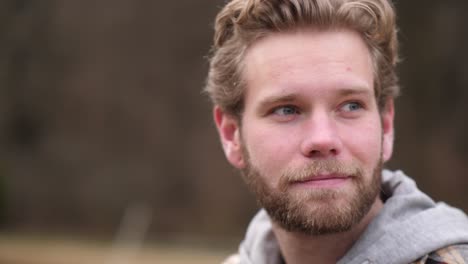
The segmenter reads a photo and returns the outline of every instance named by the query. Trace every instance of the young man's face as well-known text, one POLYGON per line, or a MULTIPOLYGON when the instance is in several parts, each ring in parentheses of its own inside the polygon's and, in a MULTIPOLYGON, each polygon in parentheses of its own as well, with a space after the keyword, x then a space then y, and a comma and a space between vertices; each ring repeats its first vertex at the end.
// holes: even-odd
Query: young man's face
POLYGON ((247 184, 255 192, 260 203, 277 223, 285 229, 313 234, 322 234, 346 231, 361 220, 378 198, 380 183, 381 164, 391 157, 393 142, 393 102, 389 100, 386 110, 380 114, 375 97, 372 61, 367 46, 357 33, 345 30, 337 31, 305 31, 273 34, 250 47, 244 60, 244 76, 246 83, 244 111, 240 123, 215 106, 215 118, 226 155, 231 164, 242 170, 247 184))

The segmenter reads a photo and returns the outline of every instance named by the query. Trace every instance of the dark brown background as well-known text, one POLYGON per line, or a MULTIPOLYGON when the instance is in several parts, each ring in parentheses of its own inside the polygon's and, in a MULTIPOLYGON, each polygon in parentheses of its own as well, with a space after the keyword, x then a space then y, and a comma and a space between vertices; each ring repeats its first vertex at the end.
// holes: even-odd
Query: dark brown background
MULTIPOLYGON (((155 1, 135 0, 58 0, 54 1, 2 0, 0 4, 0 217, 3 231, 16 232, 69 233, 90 236, 111 236, 116 232, 126 208, 138 205, 150 208, 151 225, 147 235, 157 239, 172 239, 176 237, 221 238, 240 237, 256 208, 253 197, 246 191, 236 171, 225 161, 211 120, 210 103, 201 93, 208 66, 205 56, 208 52, 212 35, 212 20, 224 1, 206 0, 155 1)), ((468 1, 403 1, 397 2, 403 62, 399 69, 403 92, 397 103, 395 156, 387 167, 403 170, 416 179, 420 187, 436 200, 443 200, 468 211, 468 123, 468 35, 466 31, 468 1)))

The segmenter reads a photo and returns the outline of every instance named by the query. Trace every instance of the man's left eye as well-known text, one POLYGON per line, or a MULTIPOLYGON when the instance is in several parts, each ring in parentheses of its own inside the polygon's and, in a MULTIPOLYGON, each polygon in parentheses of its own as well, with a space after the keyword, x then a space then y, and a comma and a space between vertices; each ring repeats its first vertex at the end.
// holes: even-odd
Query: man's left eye
POLYGON ((363 108, 362 104, 361 104, 358 102, 349 102, 345 104, 340 108, 344 111, 347 112, 351 112, 355 111, 360 110, 363 108))

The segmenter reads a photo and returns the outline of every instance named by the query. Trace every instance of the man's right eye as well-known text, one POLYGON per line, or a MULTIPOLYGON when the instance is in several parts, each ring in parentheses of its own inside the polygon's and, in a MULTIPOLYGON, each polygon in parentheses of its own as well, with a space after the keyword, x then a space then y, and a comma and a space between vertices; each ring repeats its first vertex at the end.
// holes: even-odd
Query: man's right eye
POLYGON ((299 112, 298 108, 292 105, 286 105, 284 106, 280 106, 273 109, 272 113, 279 116, 284 116, 295 115, 299 114, 299 112))

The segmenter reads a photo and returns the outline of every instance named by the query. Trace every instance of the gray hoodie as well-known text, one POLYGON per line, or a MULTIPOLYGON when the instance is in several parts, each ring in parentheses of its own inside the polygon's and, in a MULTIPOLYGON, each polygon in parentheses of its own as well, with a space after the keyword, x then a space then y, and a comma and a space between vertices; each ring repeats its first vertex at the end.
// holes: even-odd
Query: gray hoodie
MULTIPOLYGON (((385 201, 383 209, 379 213, 372 221, 359 239, 338 263, 342 264, 347 263, 355 264, 370 263, 409 263, 416 260, 433 251, 451 245, 463 243, 468 243, 468 217, 460 210, 449 206, 443 203, 436 203, 424 193, 417 189, 415 182, 400 171, 392 172, 384 170, 382 174, 382 190, 389 198, 385 201)), ((280 264, 281 260, 279 247, 272 230, 269 215, 262 209, 254 218, 248 228, 246 236, 239 249, 238 260, 243 264, 280 264)))

